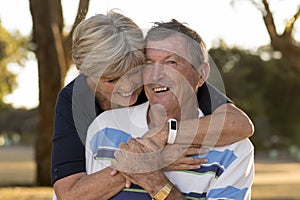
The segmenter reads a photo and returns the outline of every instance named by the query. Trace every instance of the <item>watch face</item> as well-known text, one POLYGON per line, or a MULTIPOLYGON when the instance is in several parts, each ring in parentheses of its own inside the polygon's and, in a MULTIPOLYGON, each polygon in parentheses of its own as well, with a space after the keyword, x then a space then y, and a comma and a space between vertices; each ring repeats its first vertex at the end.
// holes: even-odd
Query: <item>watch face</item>
POLYGON ((176 121, 174 121, 172 120, 170 124, 171 124, 170 127, 172 130, 176 130, 177 129, 176 125, 176 121))

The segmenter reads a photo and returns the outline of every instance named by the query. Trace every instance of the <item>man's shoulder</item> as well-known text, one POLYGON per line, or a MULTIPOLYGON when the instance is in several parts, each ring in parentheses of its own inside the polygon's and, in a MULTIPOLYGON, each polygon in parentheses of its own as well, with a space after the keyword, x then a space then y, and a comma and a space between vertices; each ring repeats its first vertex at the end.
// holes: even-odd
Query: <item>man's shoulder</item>
POLYGON ((246 151, 250 151, 254 150, 254 147, 250 139, 248 138, 241 140, 236 142, 232 144, 233 147, 239 149, 246 151))
POLYGON ((146 112, 149 105, 149 103, 147 102, 142 104, 135 106, 109 110, 105 111, 96 117, 89 127, 88 130, 88 134, 92 134, 102 129, 107 127, 125 130, 133 130, 132 127, 135 126, 140 126, 145 129, 146 117, 146 112))
POLYGON ((240 157, 240 156, 244 157, 245 156, 250 155, 252 154, 254 150, 254 146, 250 140, 250 139, 248 138, 238 141, 224 147, 232 151, 236 156, 240 157))
POLYGON ((226 152, 233 155, 237 157, 243 157, 252 154, 254 150, 254 147, 250 139, 246 138, 246 139, 241 140, 228 145, 223 146, 213 147, 211 150, 222 152, 226 152))

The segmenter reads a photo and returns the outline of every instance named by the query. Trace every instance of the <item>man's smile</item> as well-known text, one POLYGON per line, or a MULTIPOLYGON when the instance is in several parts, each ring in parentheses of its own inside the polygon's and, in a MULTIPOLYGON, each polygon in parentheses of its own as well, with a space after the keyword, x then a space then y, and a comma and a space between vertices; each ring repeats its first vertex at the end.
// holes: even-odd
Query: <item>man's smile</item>
POLYGON ((165 86, 159 86, 161 87, 156 87, 152 89, 155 93, 159 93, 169 91, 169 88, 165 86))

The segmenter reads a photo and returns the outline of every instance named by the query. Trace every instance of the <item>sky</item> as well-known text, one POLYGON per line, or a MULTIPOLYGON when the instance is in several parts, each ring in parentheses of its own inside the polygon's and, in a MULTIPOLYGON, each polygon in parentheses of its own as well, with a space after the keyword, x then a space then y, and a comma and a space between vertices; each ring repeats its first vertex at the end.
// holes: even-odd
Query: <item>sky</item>
MULTIPOLYGON (((212 47, 221 38, 230 46, 238 46, 246 49, 250 49, 254 50, 260 46, 269 44, 270 40, 260 13, 254 5, 247 0, 235 0, 235 4, 231 4, 231 0, 147 0, 90 0, 90 6, 87 18, 99 13, 104 14, 111 9, 119 9, 121 13, 133 19, 143 30, 147 31, 151 27, 152 22, 161 21, 168 21, 173 18, 186 23, 200 34, 206 43, 208 48, 212 47)), ((18 74, 18 87, 11 95, 7 95, 4 99, 6 103, 12 103, 15 108, 19 107, 32 108, 38 106, 38 78, 37 65, 35 60, 28 61, 23 69, 12 64, 8 66, 10 70, 18 74)), ((12 32, 18 30, 24 35, 29 35, 32 28, 31 14, 29 8, 29 0, 0 0, 0 17, 2 25, 8 30, 12 32)), ((300 4, 300 0, 272 0, 270 4, 275 20, 279 32, 283 30, 285 22, 295 13, 300 4)), ((62 0, 63 10, 67 30, 72 25, 77 11, 78 0, 62 0)), ((73 68, 65 82, 70 82, 77 72, 73 68)), ((300 41, 300 19, 296 25, 298 32, 296 39, 300 41)))

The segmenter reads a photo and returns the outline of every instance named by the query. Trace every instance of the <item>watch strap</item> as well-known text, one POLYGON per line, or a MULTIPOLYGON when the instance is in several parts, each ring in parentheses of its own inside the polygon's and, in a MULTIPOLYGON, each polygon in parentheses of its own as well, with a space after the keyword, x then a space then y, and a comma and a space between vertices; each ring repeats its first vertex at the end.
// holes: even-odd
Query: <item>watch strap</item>
POLYGON ((160 190, 152 199, 153 200, 165 200, 169 195, 173 187, 173 184, 170 182, 169 182, 161 189, 160 190))
POLYGON ((175 119, 169 119, 168 122, 169 130, 167 144, 174 144, 177 134, 177 120, 175 119))

